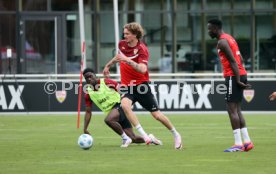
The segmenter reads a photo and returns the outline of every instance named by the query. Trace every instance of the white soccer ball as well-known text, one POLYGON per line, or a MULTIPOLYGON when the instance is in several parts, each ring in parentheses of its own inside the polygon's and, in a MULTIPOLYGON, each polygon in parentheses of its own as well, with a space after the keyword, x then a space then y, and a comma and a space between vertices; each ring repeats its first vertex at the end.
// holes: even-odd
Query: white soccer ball
POLYGON ((78 140, 78 144, 81 148, 86 150, 91 148, 93 144, 93 139, 91 135, 87 134, 83 134, 79 136, 78 140))

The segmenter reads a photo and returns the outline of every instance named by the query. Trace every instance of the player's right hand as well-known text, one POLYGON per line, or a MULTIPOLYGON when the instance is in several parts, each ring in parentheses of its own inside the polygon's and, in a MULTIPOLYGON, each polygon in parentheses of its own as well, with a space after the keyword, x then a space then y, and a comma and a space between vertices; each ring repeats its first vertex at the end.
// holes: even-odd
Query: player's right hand
POLYGON ((276 99, 276 92, 274 92, 269 96, 269 100, 272 101, 276 99))
POLYGON ((108 67, 105 67, 103 71, 103 74, 105 78, 109 78, 110 74, 109 69, 108 67))

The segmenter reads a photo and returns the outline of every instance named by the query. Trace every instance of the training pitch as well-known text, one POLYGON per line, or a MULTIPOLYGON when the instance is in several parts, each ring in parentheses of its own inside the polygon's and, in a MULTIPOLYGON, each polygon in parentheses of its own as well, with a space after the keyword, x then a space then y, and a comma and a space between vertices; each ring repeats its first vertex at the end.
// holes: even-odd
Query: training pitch
MULTIPOLYGON (((170 132, 158 122, 148 115, 140 115, 139 118, 142 125, 148 133, 152 133, 157 137, 163 141, 164 146, 146 145, 143 144, 139 145, 132 144, 127 148, 120 148, 121 138, 108 127, 104 123, 104 116, 94 115, 92 118, 89 129, 94 139, 93 147, 89 150, 83 150, 78 147, 77 142, 78 137, 82 132, 82 128, 76 129, 76 123, 77 117, 74 115, 2 115, 0 117, 0 174, 84 174, 88 173, 93 174, 97 173, 102 174, 145 174, 149 173, 154 174, 173 174, 180 173, 193 174, 208 173, 212 174, 231 173, 270 174, 276 171, 276 115, 249 114, 245 114, 246 119, 250 136, 256 148, 249 152, 224 153, 223 150, 233 145, 233 136, 228 117, 226 114, 194 115, 185 114, 181 115, 167 115, 181 134, 184 142, 184 148, 181 150, 174 150, 173 138, 170 132)), ((81 119, 81 128, 83 121, 83 116, 81 119)))

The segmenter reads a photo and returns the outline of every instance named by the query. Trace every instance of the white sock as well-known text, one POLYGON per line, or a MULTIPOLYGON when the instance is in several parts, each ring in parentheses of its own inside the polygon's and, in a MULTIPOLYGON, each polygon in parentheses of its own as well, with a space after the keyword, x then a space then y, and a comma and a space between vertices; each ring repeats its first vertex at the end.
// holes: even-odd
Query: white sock
POLYGON ((240 129, 237 129, 233 130, 233 132, 235 141, 235 145, 242 145, 243 144, 242 141, 241 134, 241 130, 240 129))
POLYGON ((246 127, 241 129, 241 134, 243 138, 244 142, 251 142, 248 132, 247 128, 246 127))
POLYGON ((129 138, 125 133, 124 131, 122 135, 121 134, 122 139, 129 139, 129 138))
POLYGON ((148 136, 140 124, 139 124, 136 126, 135 127, 140 134, 141 135, 144 137, 148 137, 148 136))
POLYGON ((174 137, 178 136, 179 134, 174 127, 169 131, 171 131, 174 137))

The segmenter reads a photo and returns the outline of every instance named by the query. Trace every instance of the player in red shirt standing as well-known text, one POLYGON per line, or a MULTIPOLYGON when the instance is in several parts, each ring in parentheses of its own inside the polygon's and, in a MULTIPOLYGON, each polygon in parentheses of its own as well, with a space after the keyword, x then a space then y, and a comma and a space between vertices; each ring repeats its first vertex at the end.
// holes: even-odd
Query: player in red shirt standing
POLYGON ((208 33, 211 38, 216 38, 218 41, 217 45, 217 49, 223 68, 223 74, 225 78, 225 82, 227 89, 225 98, 228 112, 233 131, 235 142, 234 146, 227 149, 223 152, 249 151, 254 148, 254 146, 250 139, 246 126, 245 120, 241 112, 241 103, 244 89, 251 86, 247 83, 247 73, 243 65, 243 59, 240 53, 239 48, 235 40, 231 35, 224 33, 222 26, 222 22, 217 19, 213 19, 208 21, 208 33), (242 142, 242 137, 244 142, 242 142))
POLYGON ((149 54, 148 49, 145 44, 140 41, 144 34, 143 29, 140 24, 134 22, 125 25, 123 33, 125 39, 119 42, 119 53, 110 61, 106 65, 103 72, 105 76, 109 77, 109 68, 114 64, 118 62, 120 63, 121 80, 121 84, 127 87, 127 92, 122 97, 121 101, 122 107, 126 115, 129 120, 135 127, 139 133, 143 136, 146 143, 150 143, 150 137, 146 133, 139 122, 136 116, 132 110, 132 105, 138 101, 145 109, 149 111, 154 118, 159 121, 172 132, 175 140, 175 149, 182 149, 182 143, 181 136, 176 130, 168 118, 160 111, 154 96, 151 91, 149 84, 148 85, 149 79, 148 66, 149 54))

